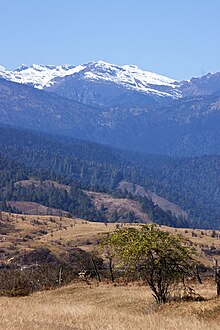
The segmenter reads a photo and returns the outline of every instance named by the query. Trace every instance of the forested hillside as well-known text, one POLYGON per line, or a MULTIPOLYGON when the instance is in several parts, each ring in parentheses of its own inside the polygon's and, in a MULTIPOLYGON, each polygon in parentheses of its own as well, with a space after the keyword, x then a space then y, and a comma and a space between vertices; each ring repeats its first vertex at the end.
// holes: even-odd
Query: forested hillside
POLYGON ((188 225, 192 227, 219 228, 220 201, 219 181, 220 157, 215 155, 190 158, 175 158, 166 156, 142 155, 135 153, 130 153, 97 144, 70 138, 53 136, 30 131, 6 127, 2 126, 0 132, 0 146, 2 155, 15 160, 17 164, 22 164, 22 169, 27 167, 30 175, 36 175, 40 180, 50 179, 79 188, 114 194, 119 183, 124 180, 138 184, 177 204, 188 213, 188 225))
POLYGON ((155 222, 160 224, 173 225, 173 226, 187 224, 185 220, 180 217, 179 219, 170 212, 166 212, 146 198, 136 199, 131 196, 118 192, 117 197, 105 194, 98 194, 107 201, 107 205, 103 203, 97 207, 94 198, 94 193, 80 189, 77 184, 72 182, 71 187, 58 183, 62 181, 62 177, 56 178, 59 182, 48 180, 43 180, 42 177, 49 179, 53 177, 49 170, 47 174, 40 175, 40 172, 37 173, 33 170, 23 170, 22 166, 0 155, 1 168, 0 169, 1 184, 0 195, 0 210, 5 211, 20 213, 19 204, 22 210, 22 202, 26 205, 33 202, 40 206, 44 206, 48 207, 47 214, 51 214, 52 209, 60 210, 60 215, 62 215, 62 211, 69 212, 70 215, 92 221, 111 222, 155 222), (37 180, 36 175, 40 176, 41 180, 37 180), (108 205, 111 199, 111 206, 108 205), (31 176, 35 176, 34 180, 31 176), (122 206, 124 203, 125 207, 122 206))
MULTIPOLYGON (((6 211, 14 211, 19 212, 18 208, 14 210, 7 202, 10 201, 27 201, 39 203, 49 207, 68 211, 76 216, 91 220, 95 219, 100 221, 103 220, 96 211, 92 203, 86 194, 81 190, 78 187, 72 186, 70 190, 60 189, 52 185, 48 187, 43 183, 38 187, 33 184, 25 187, 19 184, 20 180, 26 180, 32 175, 34 175, 34 171, 28 169, 7 158, 0 155, 0 209, 6 211)), ((48 172, 48 178, 50 178, 49 170, 48 172)))

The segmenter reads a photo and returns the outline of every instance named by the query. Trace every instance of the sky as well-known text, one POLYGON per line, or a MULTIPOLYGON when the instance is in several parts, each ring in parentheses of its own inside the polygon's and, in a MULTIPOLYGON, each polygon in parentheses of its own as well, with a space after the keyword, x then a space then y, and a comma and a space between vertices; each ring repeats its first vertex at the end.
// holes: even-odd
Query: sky
POLYGON ((118 65, 133 64, 144 70, 155 72, 178 80, 189 79, 194 76, 200 76, 207 73, 220 71, 220 0, 104 0, 0 0, 0 65, 11 71, 22 64, 30 65, 34 64, 71 64, 76 65, 93 61, 101 60, 118 65))

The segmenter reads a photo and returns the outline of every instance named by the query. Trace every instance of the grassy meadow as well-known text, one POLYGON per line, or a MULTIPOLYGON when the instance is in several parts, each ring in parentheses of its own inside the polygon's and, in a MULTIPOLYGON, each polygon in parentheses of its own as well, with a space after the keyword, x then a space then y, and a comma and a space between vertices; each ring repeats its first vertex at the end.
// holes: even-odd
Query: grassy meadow
MULTIPOLYGON (((1 316, 0 329, 4 330, 11 329, 27 330, 34 329, 53 330, 147 330, 170 330, 202 330, 211 329, 216 330, 220 328, 220 299, 216 298, 216 287, 213 279, 209 279, 200 284, 192 284, 195 290, 205 299, 201 301, 174 301, 161 306, 157 306, 149 288, 141 283, 119 283, 115 285, 105 282, 98 284, 93 279, 89 284, 83 281, 76 281, 66 286, 53 290, 35 292, 25 297, 0 297, 0 310, 1 316)), ((8 263, 19 253, 23 253, 41 247, 47 247, 54 253, 58 255, 63 253, 72 247, 79 247, 87 251, 95 250, 98 241, 103 235, 116 229, 117 224, 107 224, 91 222, 80 219, 72 219, 64 217, 48 216, 21 215, 2 213, 2 227, 0 237, 1 262, 8 263)), ((172 228, 161 226, 161 229, 177 234, 181 234, 189 238, 198 250, 198 259, 211 267, 213 263, 213 256, 203 253, 203 248, 218 251, 220 247, 220 232, 196 229, 172 228)), ((219 258, 217 253, 214 258, 219 258)), ((122 226, 130 226, 128 223, 122 226)))
MULTIPOLYGON (((53 253, 58 254, 62 253, 72 247, 78 247, 90 251, 97 247, 97 243, 106 233, 114 231, 119 226, 127 227, 130 226, 138 226, 138 224, 122 224, 108 223, 106 226, 104 223, 87 221, 80 219, 55 216, 42 216, 32 215, 10 214, 2 212, 1 217, 2 227, 0 233, 0 262, 10 260, 16 253, 20 253, 41 247, 48 247, 53 253)), ((208 266, 213 266, 213 257, 220 260, 220 235, 220 231, 205 230, 197 229, 171 228, 173 227, 160 226, 159 229, 175 234, 180 234, 191 240, 197 250, 199 260, 208 266), (218 252, 209 255, 204 253, 203 249, 218 252)))
POLYGON ((100 284, 99 286, 95 283, 88 284, 84 283, 77 283, 51 291, 38 292, 26 297, 14 298, 1 297, 0 302, 1 320, 0 329, 11 329, 28 330, 33 329, 56 330, 138 330, 172 330, 215 330, 219 329, 220 316, 220 300, 215 298, 215 286, 211 283, 204 283, 197 288, 198 292, 209 300, 205 301, 197 302, 172 302, 160 307, 156 305, 149 289, 145 286, 131 285, 124 285, 100 284))

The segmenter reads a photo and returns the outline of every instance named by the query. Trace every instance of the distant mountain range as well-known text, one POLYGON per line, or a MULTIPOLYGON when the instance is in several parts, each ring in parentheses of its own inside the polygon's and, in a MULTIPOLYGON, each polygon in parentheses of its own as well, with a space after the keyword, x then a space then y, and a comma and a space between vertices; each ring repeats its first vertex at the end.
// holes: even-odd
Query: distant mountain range
MULTIPOLYGON (((75 84, 80 84, 80 89, 86 88, 86 84, 91 84, 95 90, 95 84, 100 88, 100 84, 106 85, 106 89, 119 89, 118 94, 124 89, 128 91, 142 93, 146 96, 166 98, 178 98, 219 94, 220 90, 220 73, 209 73, 199 78, 193 78, 187 81, 177 81, 155 73, 144 71, 133 65, 128 65, 120 66, 107 63, 103 61, 98 61, 76 66, 70 65, 54 66, 56 65, 39 65, 34 64, 30 66, 23 65, 12 71, 7 70, 0 66, 0 77, 15 82, 29 85, 39 89, 45 89, 58 92, 57 93, 77 101, 84 101, 81 99, 75 99, 73 93, 67 89, 73 89, 75 84)), ((97 105, 99 95, 95 95, 98 97, 94 101, 97 105)))
POLYGON ((180 97, 180 94, 176 90, 178 83, 171 79, 157 74, 140 70, 137 66, 132 65, 118 66, 101 61, 96 62, 90 62, 90 63, 77 66, 68 65, 58 66, 33 65, 29 67, 23 65, 15 70, 13 71, 8 71, 2 67, 0 67, 0 76, 5 79, 19 83, 31 85, 39 89, 42 89, 61 86, 68 84, 69 85, 80 81, 86 83, 91 82, 95 83, 100 82, 110 85, 111 84, 123 87, 132 91, 148 94, 155 94, 156 96, 175 97, 180 97))
POLYGON ((56 66, 33 65, 29 67, 23 66, 13 71, 8 71, 0 66, 0 122, 17 126, 72 136, 88 140, 112 145, 117 147, 151 153, 177 155, 220 154, 220 73, 208 74, 199 78, 193 78, 188 81, 178 81, 153 73, 140 70, 137 66, 130 65, 120 66, 110 64, 101 61, 75 66, 68 65, 56 66))

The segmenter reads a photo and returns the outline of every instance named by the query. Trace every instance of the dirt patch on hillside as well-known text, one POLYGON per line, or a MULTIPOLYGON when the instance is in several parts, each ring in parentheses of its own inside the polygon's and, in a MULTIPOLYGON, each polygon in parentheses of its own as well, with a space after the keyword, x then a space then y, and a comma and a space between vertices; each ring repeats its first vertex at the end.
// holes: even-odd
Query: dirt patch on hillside
POLYGON ((128 222, 128 213, 133 214, 135 218, 135 222, 144 223, 152 223, 152 222, 150 218, 147 214, 142 212, 142 208, 140 203, 136 201, 131 200, 122 198, 115 198, 110 195, 102 193, 91 192, 85 191, 86 194, 91 197, 96 208, 99 210, 104 208, 106 211, 107 216, 108 216, 110 220, 116 211, 119 217, 118 222, 128 222))
POLYGON ((44 215, 63 216, 67 216, 68 212, 63 211, 58 209, 52 208, 50 208, 38 203, 25 201, 8 201, 10 202, 6 203, 12 207, 14 207, 24 214, 37 215, 44 215))

